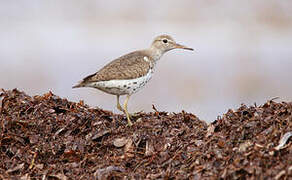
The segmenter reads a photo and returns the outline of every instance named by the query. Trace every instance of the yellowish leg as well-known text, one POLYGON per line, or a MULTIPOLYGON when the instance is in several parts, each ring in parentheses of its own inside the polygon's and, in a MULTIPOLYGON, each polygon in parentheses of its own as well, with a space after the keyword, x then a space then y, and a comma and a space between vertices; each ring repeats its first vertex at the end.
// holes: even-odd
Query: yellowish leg
POLYGON ((128 112, 128 107, 127 109, 128 103, 128 101, 130 97, 130 95, 127 95, 124 105, 124 110, 126 114, 128 122, 128 125, 131 126, 132 126, 132 123, 130 119, 130 114, 128 112))
POLYGON ((119 99, 119 97, 121 96, 117 95, 117 109, 123 112, 124 114, 125 112, 123 108, 122 108, 120 104, 119 99))

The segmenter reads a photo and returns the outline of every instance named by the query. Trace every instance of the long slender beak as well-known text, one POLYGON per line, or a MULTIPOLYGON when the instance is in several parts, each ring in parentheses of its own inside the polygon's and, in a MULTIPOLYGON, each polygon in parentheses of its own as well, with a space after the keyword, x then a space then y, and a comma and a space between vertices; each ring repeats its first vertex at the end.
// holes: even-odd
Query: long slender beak
POLYGON ((193 51, 195 49, 187 47, 183 45, 177 44, 175 44, 176 48, 181 49, 192 50, 193 51))

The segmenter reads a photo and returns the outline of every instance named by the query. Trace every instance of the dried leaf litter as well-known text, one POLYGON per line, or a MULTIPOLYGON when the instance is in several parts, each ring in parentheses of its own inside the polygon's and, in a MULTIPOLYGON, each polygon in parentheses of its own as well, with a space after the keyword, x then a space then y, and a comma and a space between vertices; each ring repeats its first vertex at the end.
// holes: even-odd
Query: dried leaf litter
POLYGON ((213 123, 207 124, 194 115, 186 112, 174 113, 160 112, 154 108, 154 112, 146 113, 139 113, 135 123, 133 127, 128 127, 124 116, 97 108, 90 108, 81 101, 77 104, 61 98, 50 92, 40 96, 29 96, 15 89, 0 91, 0 179, 122 179, 259 179, 292 179, 292 143, 291 139, 292 127, 292 103, 268 101, 264 105, 248 107, 244 105, 235 110, 230 110, 221 117, 217 118, 213 123))

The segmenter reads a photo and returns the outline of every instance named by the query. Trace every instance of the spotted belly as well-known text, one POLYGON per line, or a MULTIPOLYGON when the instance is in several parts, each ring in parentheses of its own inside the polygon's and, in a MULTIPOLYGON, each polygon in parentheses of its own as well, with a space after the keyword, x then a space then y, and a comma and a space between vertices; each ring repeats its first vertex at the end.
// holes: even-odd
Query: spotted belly
POLYGON ((151 69, 146 75, 135 79, 119 80, 113 80, 105 81, 93 82, 86 85, 87 87, 91 87, 96 88, 107 93, 115 95, 124 95, 128 94, 130 95, 137 92, 138 91, 143 87, 144 87, 147 82, 151 79, 153 72, 151 69))

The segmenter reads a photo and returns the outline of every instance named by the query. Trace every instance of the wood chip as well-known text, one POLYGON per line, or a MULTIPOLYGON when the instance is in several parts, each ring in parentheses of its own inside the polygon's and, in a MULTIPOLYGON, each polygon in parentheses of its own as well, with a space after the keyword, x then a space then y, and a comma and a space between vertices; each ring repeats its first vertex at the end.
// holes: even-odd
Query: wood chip
POLYGON ((114 146, 119 148, 122 147, 127 143, 128 139, 125 137, 121 137, 123 138, 118 138, 114 139, 113 144, 114 146))

